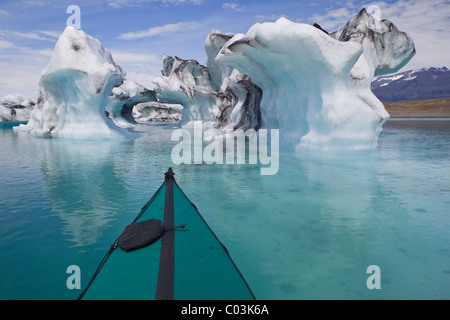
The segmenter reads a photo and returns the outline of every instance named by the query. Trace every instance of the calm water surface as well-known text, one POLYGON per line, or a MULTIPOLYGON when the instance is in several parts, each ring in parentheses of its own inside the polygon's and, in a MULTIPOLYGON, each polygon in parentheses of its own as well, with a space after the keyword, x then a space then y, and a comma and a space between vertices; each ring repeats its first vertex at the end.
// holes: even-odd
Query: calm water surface
POLYGON ((386 124, 380 138, 378 150, 368 154, 322 155, 280 153, 280 170, 276 176, 261 176, 259 165, 173 165, 169 155, 174 145, 170 138, 174 125, 141 127, 142 135, 137 140, 124 142, 79 142, 34 138, 7 128, 0 129, 0 299, 75 299, 81 292, 66 288, 66 267, 76 264, 81 268, 83 288, 110 245, 162 183, 164 173, 170 165, 174 167, 177 181, 225 245, 259 299, 450 299, 450 121, 391 121, 386 124), (377 264, 381 270, 381 290, 368 290, 366 268, 377 264))

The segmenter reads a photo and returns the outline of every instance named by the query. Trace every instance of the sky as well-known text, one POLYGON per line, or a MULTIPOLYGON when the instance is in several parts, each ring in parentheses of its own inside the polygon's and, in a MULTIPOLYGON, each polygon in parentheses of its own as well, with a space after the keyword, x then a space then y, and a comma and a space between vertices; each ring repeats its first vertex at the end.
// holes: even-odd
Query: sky
POLYGON ((245 34, 254 23, 273 22, 282 16, 294 22, 310 24, 318 23, 327 31, 334 31, 342 27, 362 9, 372 5, 379 6, 381 19, 389 19, 402 31, 406 32, 414 40, 417 54, 403 70, 425 67, 450 67, 450 0, 394 0, 373 2, 353 0, 345 1, 318 0, 314 1, 286 0, 145 0, 61 0, 0 0, 0 97, 9 94, 21 94, 34 99, 38 94, 38 83, 41 72, 49 62, 59 35, 65 30, 69 16, 66 9, 72 4, 81 8, 81 29, 101 42, 104 47, 111 51, 113 57, 127 72, 127 79, 140 83, 150 89, 154 87, 153 82, 161 73, 163 55, 177 56, 183 59, 194 59, 205 65, 206 59, 204 44, 210 30, 245 34))

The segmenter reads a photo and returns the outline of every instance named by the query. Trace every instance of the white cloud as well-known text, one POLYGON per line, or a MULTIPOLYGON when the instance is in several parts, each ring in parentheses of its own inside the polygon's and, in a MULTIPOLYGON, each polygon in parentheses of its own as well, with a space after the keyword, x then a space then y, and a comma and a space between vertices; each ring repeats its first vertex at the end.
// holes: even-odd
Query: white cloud
POLYGON ((15 44, 12 42, 8 41, 0 40, 0 50, 5 49, 10 49, 15 47, 15 44))
POLYGON ((159 62, 160 60, 157 56, 153 54, 141 53, 127 52, 119 50, 110 50, 112 54, 115 61, 119 63, 134 63, 132 64, 150 63, 159 62))
POLYGON ((165 35, 172 33, 190 31, 197 29, 201 25, 196 22, 178 22, 180 23, 169 24, 158 26, 152 27, 146 30, 126 33, 119 35, 118 39, 127 40, 133 40, 142 38, 158 36, 165 35))
POLYGON ((45 57, 49 59, 50 59, 52 55, 54 50, 52 49, 43 49, 35 51, 36 54, 44 58, 45 57))
POLYGON ((31 98, 35 98, 38 92, 37 85, 42 71, 48 63, 53 52, 53 48, 49 48, 34 49, 26 46, 22 46, 12 41, 0 40, 0 97, 12 93, 19 93, 27 96, 31 98))
POLYGON ((325 14, 320 14, 314 15, 307 21, 312 23, 316 22, 329 31, 334 31, 344 26, 346 22, 353 18, 362 8, 367 8, 370 4, 375 4, 380 7, 381 19, 387 19, 391 21, 402 31, 406 32, 414 41, 416 48, 416 56, 402 70, 416 68, 433 66, 437 67, 450 66, 450 57, 447 52, 450 52, 450 43, 448 40, 450 37, 450 8, 448 1, 436 0, 418 1, 420 0, 400 0, 393 3, 384 2, 368 3, 349 1, 338 7, 333 7, 325 10, 325 14))
POLYGON ((277 15, 273 14, 275 15, 263 16, 265 15, 259 15, 255 16, 256 21, 261 22, 272 22, 276 21, 281 18, 283 17, 289 19, 289 17, 285 15, 277 15))
POLYGON ((152 74, 133 71, 128 71, 127 74, 127 79, 128 79, 137 83, 151 90, 154 89, 155 85, 154 82, 157 78, 161 76, 160 71, 157 73, 152 74))
POLYGON ((234 11, 241 11, 245 8, 234 2, 227 2, 222 5, 222 8, 226 9, 230 9, 234 11))
POLYGON ((0 16, 10 16, 10 15, 7 11, 0 9, 0 16))
POLYGON ((145 4, 154 3, 161 3, 162 5, 175 4, 173 5, 188 4, 199 5, 203 3, 205 1, 203 0, 108 0, 108 5, 115 8, 120 8, 124 7, 137 6, 145 4))
POLYGON ((152 0, 155 1, 161 1, 163 3, 180 4, 190 4, 199 5, 203 3, 205 1, 203 0, 152 0))
POLYGON ((28 5, 41 6, 47 5, 46 4, 46 3, 42 1, 26 0, 22 0, 22 2, 28 5))
POLYGON ((412 0, 408 1, 399 1, 393 4, 386 4, 380 5, 382 18, 389 19, 401 30, 406 32, 414 41, 417 51, 416 55, 405 68, 413 68, 433 66, 437 67, 450 66, 450 57, 448 53, 450 50, 450 43, 448 40, 450 37, 450 7, 447 1, 433 0, 421 1, 412 0))
POLYGON ((109 2, 108 0, 108 5, 114 8, 120 8, 125 6, 129 6, 131 1, 125 0, 110 0, 109 2))
POLYGON ((15 39, 20 38, 30 39, 44 41, 52 42, 56 42, 57 38, 56 33, 53 31, 46 31, 28 32, 24 32, 5 30, 0 30, 0 36, 1 36, 5 38, 11 38, 15 39))
POLYGON ((8 94, 15 93, 22 94, 31 98, 36 98, 38 93, 37 84, 39 80, 42 69, 45 67, 45 64, 40 65, 34 61, 22 61, 19 67, 15 67, 11 68, 11 62, 5 62, 3 58, 0 58, 0 96, 4 96, 8 94))
POLYGON ((349 20, 353 18, 358 11, 353 10, 347 7, 340 7, 342 8, 327 11, 326 15, 317 14, 308 19, 312 23, 317 23, 325 29, 330 31, 334 31, 344 26, 349 20))
POLYGON ((142 53, 136 52, 111 49, 111 52, 114 60, 122 66, 126 70, 127 74, 126 78, 130 80, 134 81, 150 89, 154 88, 153 82, 161 73, 162 61, 162 57, 158 57, 156 54, 148 53, 142 53))
POLYGON ((38 30, 40 31, 36 31, 39 33, 45 35, 49 37, 58 39, 62 33, 61 31, 56 31, 42 30, 38 30))

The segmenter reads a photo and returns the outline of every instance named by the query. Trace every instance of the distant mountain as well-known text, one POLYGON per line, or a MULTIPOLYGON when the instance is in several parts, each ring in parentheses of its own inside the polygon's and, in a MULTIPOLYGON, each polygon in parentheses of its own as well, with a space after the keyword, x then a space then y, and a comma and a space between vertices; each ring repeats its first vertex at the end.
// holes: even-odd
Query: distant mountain
POLYGON ((372 90, 379 99, 384 102, 393 102, 407 100, 415 100, 438 99, 448 97, 450 97, 450 70, 445 67, 439 68, 430 67, 406 71, 393 75, 376 77, 372 83, 372 90))

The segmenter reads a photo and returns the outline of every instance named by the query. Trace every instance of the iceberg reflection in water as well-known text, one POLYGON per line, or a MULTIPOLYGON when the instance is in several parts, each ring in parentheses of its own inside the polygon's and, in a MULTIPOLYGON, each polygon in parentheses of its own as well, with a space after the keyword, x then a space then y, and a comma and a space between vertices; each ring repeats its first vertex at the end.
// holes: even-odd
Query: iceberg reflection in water
MULTIPOLYGON (((46 197, 50 200, 52 209, 61 219, 63 223, 63 233, 69 235, 76 246, 87 246, 96 242, 101 236, 101 232, 115 216, 119 214, 128 192, 120 167, 120 159, 114 159, 121 154, 114 151, 114 146, 110 143, 70 143, 53 140, 44 145, 40 150, 41 166, 46 189, 46 197)), ((121 147, 117 144, 116 148, 121 147)))
POLYGON ((279 171, 275 176, 260 176, 260 165, 173 165, 169 156, 175 143, 169 139, 176 126, 140 126, 141 137, 133 141, 75 142, 62 139, 39 139, 9 130, 0 130, 1 160, 3 166, 0 172, 0 282, 2 286, 0 298, 61 299, 75 299, 80 293, 66 289, 66 267, 78 264, 82 273, 83 287, 112 242, 132 220, 161 184, 162 174, 172 165, 177 181, 227 248, 257 297, 265 299, 450 299, 448 284, 450 258, 448 247, 450 242, 448 210, 450 206, 450 122, 416 122, 387 122, 381 135, 378 149, 370 153, 355 153, 322 157, 314 154, 281 152, 279 171), (381 272, 381 290, 370 290, 366 287, 367 269, 371 265, 379 265, 381 272))

